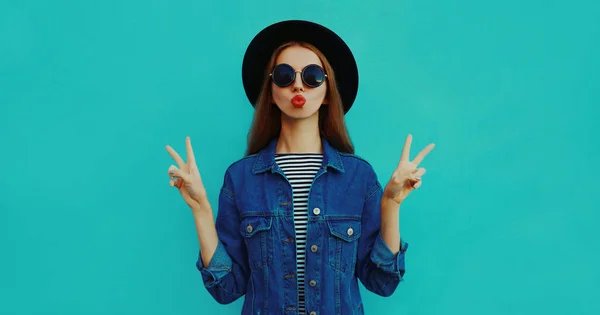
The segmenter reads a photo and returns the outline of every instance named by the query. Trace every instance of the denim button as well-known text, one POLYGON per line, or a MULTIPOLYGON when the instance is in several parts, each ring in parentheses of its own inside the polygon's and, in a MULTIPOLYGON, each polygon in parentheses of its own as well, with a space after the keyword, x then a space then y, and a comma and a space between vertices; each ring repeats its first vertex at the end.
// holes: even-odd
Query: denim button
POLYGON ((311 251, 314 253, 315 252, 317 252, 318 248, 318 246, 316 245, 312 245, 311 247, 311 251))
POLYGON ((311 280, 309 283, 309 284, 311 287, 315 287, 316 285, 316 281, 315 280, 311 280))
POLYGON ((351 227, 349 228, 348 228, 347 232, 348 236, 352 236, 354 231, 353 230, 351 227))
POLYGON ((318 208, 314 208, 313 211, 314 215, 319 215, 321 210, 318 208))
POLYGON ((309 315, 317 315, 317 313, 313 311, 309 313, 311 314, 309 315))
POLYGON ((246 229, 248 233, 251 233, 253 230, 252 226, 249 224, 246 229))

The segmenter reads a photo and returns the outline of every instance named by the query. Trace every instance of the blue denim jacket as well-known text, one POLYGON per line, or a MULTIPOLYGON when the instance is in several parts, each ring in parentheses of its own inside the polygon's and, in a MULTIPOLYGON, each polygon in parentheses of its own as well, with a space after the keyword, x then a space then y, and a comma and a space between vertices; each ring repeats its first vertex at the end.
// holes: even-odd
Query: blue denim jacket
MULTIPOLYGON (((277 137, 258 153, 245 157, 235 162, 227 169, 220 193, 216 223, 219 241, 216 251, 208 267, 203 266, 200 254, 196 264, 208 291, 220 304, 230 303, 245 295, 242 314, 297 314, 298 306, 295 235, 291 186, 274 159, 277 137)), ((308 201, 307 246, 306 259, 305 277, 306 281, 305 297, 307 314, 344 315, 364 313, 357 279, 370 291, 381 296, 391 296, 405 273, 404 255, 408 244, 401 240, 401 251, 395 256, 382 239, 380 232, 380 203, 382 188, 371 165, 355 155, 338 152, 323 138, 323 165, 317 173, 310 189, 308 201)))

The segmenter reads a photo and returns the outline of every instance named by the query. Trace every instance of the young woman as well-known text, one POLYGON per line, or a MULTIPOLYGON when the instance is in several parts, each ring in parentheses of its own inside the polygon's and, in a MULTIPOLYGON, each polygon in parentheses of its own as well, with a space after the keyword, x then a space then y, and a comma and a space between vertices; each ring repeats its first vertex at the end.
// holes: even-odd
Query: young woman
POLYGON ((358 283, 358 279, 370 292, 389 297, 395 290, 405 273, 404 256, 408 245, 400 238, 399 207, 410 192, 420 186, 425 169, 417 167, 434 145, 430 145, 409 161, 411 136, 407 137, 399 164, 385 186, 381 186, 371 165, 356 155, 345 126, 344 117, 353 103, 358 88, 358 74, 354 58, 346 45, 336 34, 320 25, 304 21, 285 21, 269 26, 258 34, 250 44, 244 58, 242 74, 246 93, 255 110, 254 120, 249 133, 247 154, 227 168, 219 197, 216 224, 195 160, 190 138, 186 138, 187 161, 183 160, 169 145, 167 149, 178 165, 169 167, 170 185, 177 188, 194 215, 200 247, 197 265, 207 289, 219 303, 230 303, 245 295, 242 314, 364 314, 358 283))

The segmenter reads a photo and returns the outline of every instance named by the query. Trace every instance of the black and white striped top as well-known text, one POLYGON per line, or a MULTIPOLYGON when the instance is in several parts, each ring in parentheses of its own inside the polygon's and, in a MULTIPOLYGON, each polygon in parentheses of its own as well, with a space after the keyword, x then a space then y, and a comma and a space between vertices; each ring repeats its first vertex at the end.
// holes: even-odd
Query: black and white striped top
POLYGON ((286 154, 275 154, 275 160, 282 170, 291 184, 293 193, 293 206, 296 237, 297 276, 299 297, 299 314, 305 314, 305 289, 304 284, 306 236, 306 230, 308 215, 307 203, 309 190, 314 178, 322 163, 322 154, 310 153, 288 153, 286 154))

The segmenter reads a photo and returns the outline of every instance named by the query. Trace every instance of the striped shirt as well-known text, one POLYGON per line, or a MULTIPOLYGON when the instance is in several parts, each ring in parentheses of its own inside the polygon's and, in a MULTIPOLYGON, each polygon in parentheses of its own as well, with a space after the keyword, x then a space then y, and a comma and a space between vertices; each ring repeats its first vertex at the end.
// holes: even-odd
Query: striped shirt
POLYGON ((286 176, 292 187, 293 197, 294 225, 295 223, 296 239, 297 275, 299 299, 299 314, 305 314, 305 293, 304 282, 306 237, 308 214, 308 193, 314 178, 322 163, 322 154, 310 153, 289 153, 285 154, 275 154, 275 160, 286 176))

